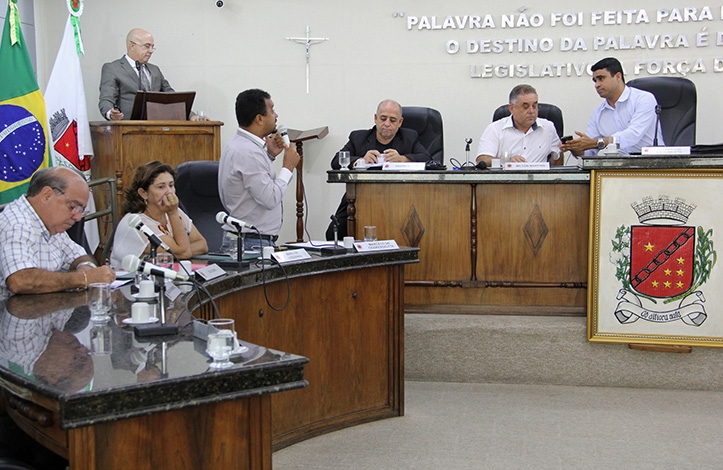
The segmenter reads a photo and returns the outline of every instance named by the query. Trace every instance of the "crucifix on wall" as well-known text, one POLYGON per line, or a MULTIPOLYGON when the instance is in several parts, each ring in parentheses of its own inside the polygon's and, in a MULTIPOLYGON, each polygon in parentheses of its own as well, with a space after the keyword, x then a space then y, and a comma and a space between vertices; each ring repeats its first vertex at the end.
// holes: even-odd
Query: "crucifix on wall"
POLYGON ((301 44, 305 46, 306 68, 306 93, 309 94, 310 70, 310 46, 329 40, 329 38, 310 38, 310 28, 307 24, 306 29, 306 37, 286 37, 285 39, 301 44))

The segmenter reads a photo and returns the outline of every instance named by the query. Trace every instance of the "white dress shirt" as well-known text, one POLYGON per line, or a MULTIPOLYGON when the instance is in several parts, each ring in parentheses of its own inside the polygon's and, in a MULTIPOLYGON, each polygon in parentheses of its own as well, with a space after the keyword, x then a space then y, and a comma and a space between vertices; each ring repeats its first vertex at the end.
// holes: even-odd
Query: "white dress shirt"
POLYGON ((493 122, 486 128, 479 141, 477 156, 484 155, 498 158, 506 152, 510 157, 519 155, 529 162, 546 162, 550 153, 559 153, 559 140, 553 122, 539 117, 526 133, 514 127, 512 115, 493 122))
MULTIPOLYGON (((223 149, 219 166, 219 192, 222 203, 231 216, 253 225, 264 235, 277 235, 282 225, 283 209, 283 196, 293 175, 287 168, 282 168, 277 176, 272 165, 272 158, 267 152, 264 140, 239 127, 236 134, 223 149)), ((231 226, 225 229, 232 230, 231 226)))
MULTIPOLYGON (((641 152, 642 147, 652 146, 655 134, 656 112, 657 100, 653 94, 636 88, 625 86, 623 92, 615 104, 614 108, 605 100, 593 111, 589 119, 587 130, 588 137, 596 139, 613 136, 620 145, 620 153, 624 155, 641 152)), ((658 144, 662 147, 664 144, 662 133, 658 125, 658 144)), ((586 150, 586 155, 597 155, 598 149, 586 150)))

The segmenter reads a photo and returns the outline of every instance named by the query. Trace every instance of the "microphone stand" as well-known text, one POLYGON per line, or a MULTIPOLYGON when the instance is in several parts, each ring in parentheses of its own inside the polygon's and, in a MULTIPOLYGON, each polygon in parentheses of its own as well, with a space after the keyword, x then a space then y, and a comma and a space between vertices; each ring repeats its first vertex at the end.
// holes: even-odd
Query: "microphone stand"
POLYGON ((338 218, 334 215, 331 216, 332 223, 332 227, 334 235, 334 247, 324 247, 320 250, 322 256, 329 256, 345 254, 347 252, 345 248, 338 245, 338 228, 339 222, 338 218))
POLYGON ((247 261, 243 261, 244 249, 244 241, 242 237, 242 228, 239 224, 235 223, 229 221, 229 224, 233 226, 236 230, 237 238, 237 251, 236 260, 230 261, 220 260, 215 262, 218 266, 223 267, 234 268, 238 270, 249 266, 251 264, 247 261))
POLYGON ((654 142, 654 146, 658 147, 658 135, 660 123, 661 106, 659 105, 660 104, 656 105, 656 118, 655 131, 654 142))
MULTIPOLYGON (((166 323, 165 287, 165 278, 161 275, 154 275, 154 283, 158 292, 158 298, 157 302, 159 307, 159 324, 149 324, 135 325, 134 328, 135 333, 138 337, 164 335, 178 334, 179 330, 177 323, 166 323)), ((149 239, 150 244, 150 248, 149 252, 154 263, 156 260, 158 245, 154 240, 149 239)), ((176 256, 171 252, 172 256, 176 256)))

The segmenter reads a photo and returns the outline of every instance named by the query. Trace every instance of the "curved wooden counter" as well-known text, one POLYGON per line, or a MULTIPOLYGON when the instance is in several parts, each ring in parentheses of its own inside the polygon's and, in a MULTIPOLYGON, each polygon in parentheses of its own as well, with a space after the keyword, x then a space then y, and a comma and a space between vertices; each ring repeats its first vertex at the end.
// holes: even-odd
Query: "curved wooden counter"
MULTIPOLYGON (((234 318, 239 338, 308 357, 310 361, 304 371, 309 384, 305 389, 272 396, 272 433, 274 450, 323 433, 373 420, 403 415, 404 383, 404 330, 403 305, 404 265, 417 262, 418 249, 402 249, 398 251, 328 257, 314 256, 314 260, 284 265, 289 280, 290 298, 282 270, 277 267, 264 270, 266 292, 261 272, 255 265, 246 275, 224 277, 208 285, 222 316, 234 318), (274 311, 267 303, 266 298, 275 308, 287 305, 282 311, 274 311)), ((208 317, 210 310, 206 303, 199 315, 208 317)))

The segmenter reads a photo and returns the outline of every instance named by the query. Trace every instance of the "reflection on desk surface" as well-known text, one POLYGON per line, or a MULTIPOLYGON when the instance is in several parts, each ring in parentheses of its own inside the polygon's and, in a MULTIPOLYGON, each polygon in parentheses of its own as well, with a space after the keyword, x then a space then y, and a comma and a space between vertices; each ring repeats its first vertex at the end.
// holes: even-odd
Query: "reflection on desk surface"
MULTIPOLYGON (((0 314, 0 375, 10 374, 53 395, 75 394, 134 385, 165 379, 171 379, 209 373, 210 358, 205 354, 205 342, 193 337, 192 318, 185 308, 184 295, 167 306, 167 316, 181 326, 181 334, 172 336, 141 338, 135 337, 133 328, 124 324, 121 319, 129 317, 131 301, 126 296, 129 285, 113 292, 113 303, 110 322, 92 323, 85 292, 72 292, 32 295, 16 295, 4 300, 0 314)), ((250 350, 232 359, 240 367, 252 367, 300 357, 244 342, 250 350)))

